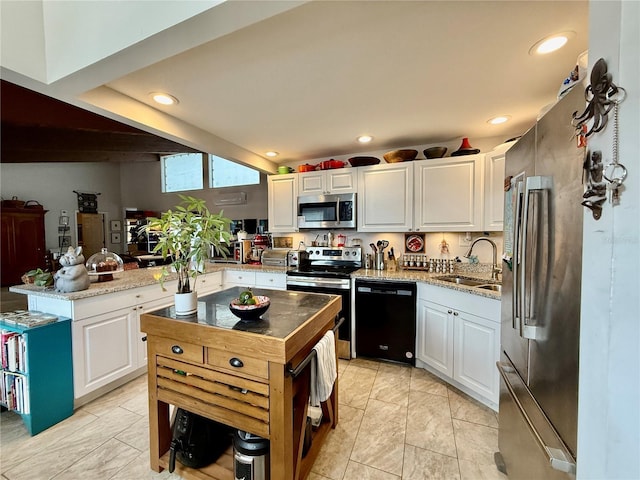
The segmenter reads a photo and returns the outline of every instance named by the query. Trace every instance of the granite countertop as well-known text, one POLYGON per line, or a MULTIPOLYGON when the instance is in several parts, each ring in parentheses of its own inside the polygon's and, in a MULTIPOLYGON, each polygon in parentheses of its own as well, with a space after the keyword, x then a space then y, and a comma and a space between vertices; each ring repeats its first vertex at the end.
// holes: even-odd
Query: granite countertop
POLYGON ((402 269, 392 270, 388 270, 360 269, 353 273, 352 277, 358 279, 389 281, 407 281, 422 282, 437 286, 456 290, 488 298, 500 300, 501 296, 500 292, 481 289, 475 287, 448 282, 438 279, 442 277, 454 275, 476 279, 486 280, 489 283, 500 283, 491 280, 490 270, 482 267, 471 267, 468 265, 461 265, 456 268, 455 273, 430 273, 426 271, 418 270, 406 270, 402 269))
MULTIPOLYGON (((29 284, 18 285, 8 288, 11 292, 29 295, 35 295, 52 298, 72 301, 156 284, 159 282, 153 276, 161 271, 162 267, 148 267, 150 268, 127 270, 114 274, 114 280, 107 282, 96 282, 91 284, 89 289, 77 292, 67 293, 57 293, 50 287, 40 287, 29 284)), ((440 277, 452 274, 438 273, 430 273, 426 271, 398 269, 390 270, 360 269, 351 274, 352 278, 385 281, 408 281, 421 282, 493 299, 501 299, 501 293, 488 290, 484 290, 469 286, 456 284, 439 280, 440 277)), ((229 264, 207 263, 205 267, 205 273, 228 270, 237 270, 273 273, 286 273, 289 267, 242 264, 229 264)), ((484 264, 478 265, 456 264, 455 275, 485 280, 489 283, 493 283, 490 278, 490 269, 484 264)), ((167 281, 175 280, 175 275, 170 275, 167 281)))
POLYGON ((193 323, 226 329, 254 333, 280 339, 285 339, 308 320, 330 304, 337 296, 329 296, 298 292, 258 289, 253 289, 254 295, 268 295, 271 301, 269 309, 257 320, 242 320, 234 315, 230 310, 229 305, 245 289, 241 287, 231 287, 231 288, 210 294, 200 298, 198 312, 189 316, 177 316, 173 306, 154 311, 151 315, 186 323, 193 323))
MULTIPOLYGON (((29 295, 35 295, 57 299, 72 301, 106 294, 119 292, 131 289, 153 285, 158 285, 158 281, 154 278, 154 274, 159 274, 163 267, 151 267, 147 268, 127 270, 113 274, 114 279, 107 282, 92 282, 88 290, 68 293, 59 293, 54 291, 53 287, 41 287, 30 284, 15 285, 9 288, 11 292, 29 295)), ((205 273, 228 270, 242 270, 275 273, 283 273, 287 272, 287 267, 234 264, 222 264, 206 263, 205 268, 205 273)), ((176 280, 175 274, 170 274, 166 281, 176 280)))

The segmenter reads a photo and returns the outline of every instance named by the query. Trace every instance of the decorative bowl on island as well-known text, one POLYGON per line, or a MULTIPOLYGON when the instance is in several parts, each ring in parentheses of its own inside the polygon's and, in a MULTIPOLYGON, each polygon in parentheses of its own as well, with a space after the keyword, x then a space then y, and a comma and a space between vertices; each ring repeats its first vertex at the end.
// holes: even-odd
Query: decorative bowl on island
POLYGON ((229 306, 231 312, 236 316, 242 320, 256 320, 267 311, 270 305, 270 301, 269 297, 257 295, 252 297, 257 301, 254 305, 241 304, 238 298, 232 300, 229 306))

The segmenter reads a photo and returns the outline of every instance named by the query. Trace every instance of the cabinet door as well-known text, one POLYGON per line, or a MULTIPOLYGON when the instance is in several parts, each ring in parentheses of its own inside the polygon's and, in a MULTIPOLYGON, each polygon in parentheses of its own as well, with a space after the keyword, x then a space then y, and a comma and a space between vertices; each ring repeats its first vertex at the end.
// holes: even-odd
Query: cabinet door
POLYGON ((136 307, 130 307, 74 322, 72 326, 74 377, 74 398, 79 398, 135 370, 138 366, 137 335, 136 331, 138 312, 136 307))
POLYGON ((453 311, 443 306, 430 302, 419 300, 418 305, 417 348, 416 353, 418 358, 449 377, 453 377, 453 311))
POLYGON ((482 172, 484 155, 470 155, 440 160, 429 160, 414 162, 415 184, 415 212, 414 229, 421 231, 477 231, 482 229, 482 172))
POLYGON ((501 150, 488 153, 485 157, 484 164, 484 216, 483 220, 484 226, 483 231, 503 231, 504 195, 505 158, 506 152, 506 148, 501 150))
POLYGON ((455 339, 454 346, 455 356, 454 363, 455 367, 453 378, 468 387, 497 404, 499 399, 499 380, 496 362, 499 357, 499 324, 480 317, 463 312, 455 312, 455 339))
POLYGON ((45 211, 29 211, 29 209, 22 209, 25 211, 13 211, 9 209, 3 209, 0 217, 2 222, 1 227, 1 240, 0 238, 2 260, 0 264, 2 285, 13 285, 22 283, 21 276, 28 271, 37 268, 45 269, 45 242, 44 219, 45 211))
POLYGON ((358 168, 358 195, 357 206, 358 216, 357 220, 359 232, 405 232, 411 230, 413 217, 413 170, 412 163, 405 164, 399 163, 395 164, 380 165, 358 168))
POLYGON ((341 169, 330 170, 326 172, 326 186, 328 193, 352 193, 357 192, 357 172, 349 168, 339 168, 341 169))
POLYGON ((286 175, 272 175, 268 176, 268 214, 269 228, 270 232, 293 232, 297 231, 297 201, 298 189, 297 174, 288 174, 286 175))
POLYGON ((306 172, 298 174, 298 190, 300 195, 319 194, 327 193, 327 189, 325 185, 325 177, 324 172, 318 171, 314 171, 310 172, 306 172))
POLYGON ((211 294, 218 291, 222 289, 222 276, 223 272, 221 271, 198 276, 197 281, 197 291, 198 297, 211 294))

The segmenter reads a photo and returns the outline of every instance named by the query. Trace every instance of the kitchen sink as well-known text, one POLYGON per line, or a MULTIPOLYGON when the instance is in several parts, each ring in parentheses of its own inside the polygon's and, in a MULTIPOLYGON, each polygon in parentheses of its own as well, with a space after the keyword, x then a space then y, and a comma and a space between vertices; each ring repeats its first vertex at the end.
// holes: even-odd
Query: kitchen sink
POLYGON ((472 279, 464 277, 454 276, 445 276, 441 277, 437 277, 437 280, 444 281, 457 284, 468 286, 478 286, 486 284, 485 280, 472 279))
POLYGON ((478 285, 477 288, 482 289, 493 291, 501 293, 502 285, 498 284, 484 284, 482 285, 478 285))
POLYGON ((501 293, 502 284, 492 283, 487 283, 487 280, 481 279, 476 279, 451 275, 446 276, 438 277, 437 276, 437 280, 453 283, 460 285, 468 286, 485 290, 488 290, 501 293))

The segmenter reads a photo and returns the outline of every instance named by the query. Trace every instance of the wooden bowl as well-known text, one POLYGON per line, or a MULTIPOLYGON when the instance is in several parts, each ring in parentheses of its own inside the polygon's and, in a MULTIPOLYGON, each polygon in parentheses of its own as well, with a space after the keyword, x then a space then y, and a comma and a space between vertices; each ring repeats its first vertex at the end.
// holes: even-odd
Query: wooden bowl
POLYGON ((379 158, 368 156, 359 156, 353 157, 348 159, 349 163, 354 167, 373 165, 381 163, 379 158))
POLYGON ((415 159, 418 153, 418 150, 408 149, 399 149, 401 150, 396 150, 385 153, 383 157, 387 163, 394 163, 406 161, 411 161, 415 159))
POLYGON ((441 158, 445 155, 447 151, 447 147, 431 147, 426 149, 422 152, 424 153, 426 159, 432 159, 441 158))

